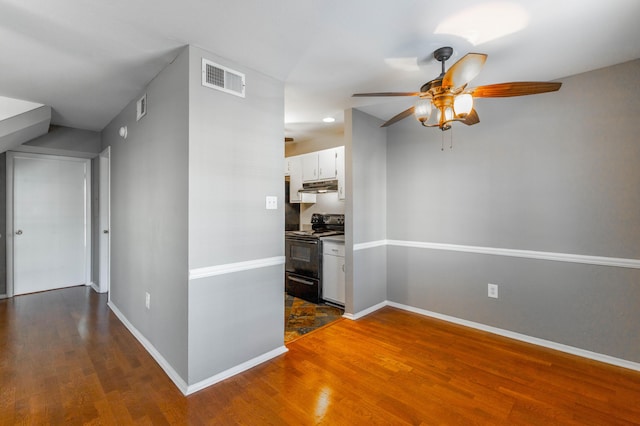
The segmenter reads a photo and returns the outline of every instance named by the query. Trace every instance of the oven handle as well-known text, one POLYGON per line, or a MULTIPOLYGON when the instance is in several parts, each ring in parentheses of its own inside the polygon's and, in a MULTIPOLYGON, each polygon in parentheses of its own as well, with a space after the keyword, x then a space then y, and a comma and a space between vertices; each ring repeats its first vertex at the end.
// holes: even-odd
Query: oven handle
POLYGON ((292 281, 303 284, 313 286, 315 283, 311 281, 306 280, 291 276, 289 276, 289 279, 292 281))
POLYGON ((310 239, 302 237, 298 238, 299 237, 290 237, 288 236, 284 239, 291 243, 301 243, 305 244, 318 245, 320 240, 316 239, 310 239))

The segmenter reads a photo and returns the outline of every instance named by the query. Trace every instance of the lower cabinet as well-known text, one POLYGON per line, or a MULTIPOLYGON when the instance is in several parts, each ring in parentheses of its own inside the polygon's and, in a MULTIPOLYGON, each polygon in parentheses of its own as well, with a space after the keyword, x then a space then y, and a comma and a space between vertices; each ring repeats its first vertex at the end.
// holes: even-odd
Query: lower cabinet
POLYGON ((344 243, 329 241, 323 241, 323 299, 329 302, 336 303, 341 305, 345 305, 345 270, 344 243))

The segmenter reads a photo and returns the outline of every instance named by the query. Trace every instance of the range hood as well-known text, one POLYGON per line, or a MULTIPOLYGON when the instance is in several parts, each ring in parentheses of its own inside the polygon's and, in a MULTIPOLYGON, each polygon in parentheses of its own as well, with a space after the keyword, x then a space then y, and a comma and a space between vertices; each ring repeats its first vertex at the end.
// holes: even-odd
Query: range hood
POLYGON ((320 194, 330 192, 338 192, 338 180, 326 180, 324 181, 309 182, 303 183, 303 188, 297 192, 303 193, 320 194))

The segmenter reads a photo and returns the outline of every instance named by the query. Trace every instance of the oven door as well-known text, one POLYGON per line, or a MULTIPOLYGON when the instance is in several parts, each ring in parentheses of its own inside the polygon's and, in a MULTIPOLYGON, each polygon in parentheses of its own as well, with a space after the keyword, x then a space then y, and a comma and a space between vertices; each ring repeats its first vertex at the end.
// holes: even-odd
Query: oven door
POLYGON ((285 276, 285 290, 289 295, 303 299, 316 304, 320 303, 322 298, 322 291, 320 281, 319 279, 309 277, 295 274, 286 271, 285 276))
POLYGON ((294 237, 285 237, 285 256, 286 260, 285 267, 285 271, 318 279, 320 278, 321 264, 321 243, 319 239, 298 239, 294 237))

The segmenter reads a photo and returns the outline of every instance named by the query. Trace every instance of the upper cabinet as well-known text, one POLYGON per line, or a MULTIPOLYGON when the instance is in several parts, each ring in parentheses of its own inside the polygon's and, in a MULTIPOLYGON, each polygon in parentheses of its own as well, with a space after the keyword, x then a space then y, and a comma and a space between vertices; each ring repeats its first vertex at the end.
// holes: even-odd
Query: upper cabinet
POLYGON ((328 150, 319 151, 302 155, 302 178, 304 182, 309 182, 311 181, 336 179, 337 175, 337 157, 336 148, 326 149, 328 150))
POLYGON ((285 159, 286 170, 290 176, 289 195, 289 203, 316 203, 316 194, 300 193, 299 190, 303 188, 302 181, 302 159, 299 155, 295 157, 290 157, 285 159))
POLYGON ((315 198, 315 194, 299 194, 298 190, 302 188, 302 182, 308 182, 338 179, 338 194, 340 199, 345 199, 344 181, 345 175, 344 152, 344 146, 338 147, 296 156, 285 158, 285 176, 290 176, 290 202, 294 203, 298 202, 315 202, 316 199, 307 201, 301 198, 304 195, 311 195, 315 198))
POLYGON ((301 156, 302 164, 302 181, 306 182, 318 180, 318 157, 317 153, 311 153, 309 154, 305 154, 301 156))
POLYGON ((336 148, 322 151, 318 151, 318 164, 319 174, 318 179, 323 180, 335 179, 337 176, 337 157, 336 148))
POLYGON ((285 176, 290 176, 291 170, 291 163, 294 158, 297 158, 295 157, 287 157, 285 158, 284 167, 284 172, 285 176))
POLYGON ((338 181, 338 193, 339 199, 344 200, 346 196, 345 185, 345 149, 343 145, 339 147, 335 148, 336 156, 336 177, 338 181))

